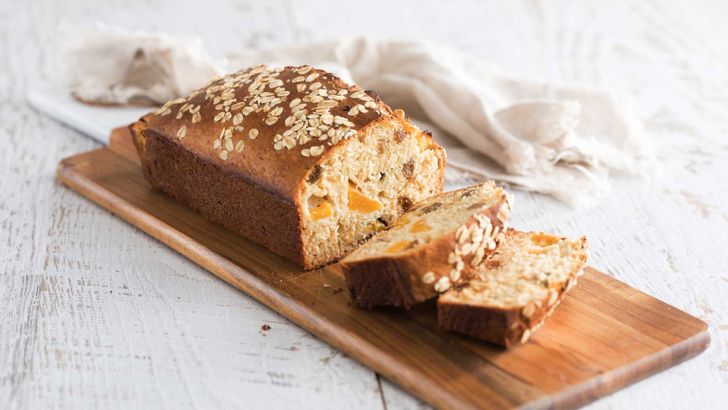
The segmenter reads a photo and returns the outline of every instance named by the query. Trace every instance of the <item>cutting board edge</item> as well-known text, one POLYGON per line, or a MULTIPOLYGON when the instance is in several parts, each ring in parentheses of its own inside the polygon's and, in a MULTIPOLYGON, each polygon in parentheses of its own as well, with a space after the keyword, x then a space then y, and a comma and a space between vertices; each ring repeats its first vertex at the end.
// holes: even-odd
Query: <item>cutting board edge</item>
POLYGON ((697 356, 706 350, 710 346, 711 338, 708 323, 699 319, 704 327, 696 331, 694 335, 675 344, 666 347, 661 351, 633 362, 626 366, 612 370, 601 375, 572 386, 558 392, 549 395, 553 402, 559 404, 558 408, 572 409, 584 406, 648 378, 697 356), (637 370, 636 375, 628 376, 637 370))

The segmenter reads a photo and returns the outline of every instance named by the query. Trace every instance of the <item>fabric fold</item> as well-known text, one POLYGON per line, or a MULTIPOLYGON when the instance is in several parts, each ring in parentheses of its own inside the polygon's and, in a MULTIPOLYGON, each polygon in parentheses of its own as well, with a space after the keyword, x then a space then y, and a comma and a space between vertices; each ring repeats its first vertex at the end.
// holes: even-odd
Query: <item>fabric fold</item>
MULTIPOLYGON (((146 59, 168 69, 155 71, 169 74, 151 87, 134 86, 134 93, 159 103, 169 95, 178 94, 192 85, 203 86, 212 72, 219 73, 255 64, 284 65, 308 64, 331 71, 346 80, 376 91, 390 106, 402 108, 412 117, 431 124, 436 138, 448 149, 448 165, 484 178, 490 178, 509 183, 523 189, 547 194, 573 205, 589 204, 609 189, 609 176, 618 174, 645 177, 655 172, 655 148, 630 110, 628 99, 605 90, 582 86, 563 86, 518 78, 502 72, 492 65, 448 48, 412 41, 380 40, 353 38, 260 50, 246 48, 217 61, 207 58, 200 46, 180 41, 153 42, 149 36, 106 34, 102 31, 86 47, 89 56, 98 55, 100 48, 110 51, 117 67, 124 60, 137 63, 135 71, 144 73, 153 71, 133 57, 141 50, 146 59), (181 69, 189 60, 194 62, 194 69, 181 69)), ((74 64, 76 78, 102 77, 90 82, 98 93, 98 84, 106 83, 100 70, 91 73, 81 64, 74 64)), ((84 46, 75 42, 75 58, 84 60, 84 46)), ((117 81, 112 89, 119 95, 130 95, 119 90, 125 83, 117 81)), ((113 74, 126 80, 131 76, 117 71, 113 74)))

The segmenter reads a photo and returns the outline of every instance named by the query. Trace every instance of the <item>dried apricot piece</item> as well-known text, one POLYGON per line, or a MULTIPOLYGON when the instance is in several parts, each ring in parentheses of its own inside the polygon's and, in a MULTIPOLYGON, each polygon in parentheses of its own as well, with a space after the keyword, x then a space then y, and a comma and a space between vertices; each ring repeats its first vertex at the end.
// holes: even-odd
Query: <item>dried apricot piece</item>
POLYGON ((426 232, 430 230, 431 230, 431 228, 427 223, 425 220, 419 220, 413 224, 410 229, 410 232, 413 233, 426 232))
POLYGON ((395 253, 400 252, 404 250, 409 246, 410 242, 409 240, 402 240, 397 242, 396 242, 386 249, 387 254, 388 253, 395 253))
POLYGON ((542 247, 550 246, 556 244, 560 241, 560 238, 555 236, 542 233, 534 233, 530 235, 531 242, 536 245, 542 247))
POLYGON ((369 213, 373 212, 382 208, 384 206, 378 200, 369 198, 362 193, 354 186, 350 184, 348 191, 348 206, 349 210, 362 213, 369 213))
POLYGON ((330 202, 322 202, 312 209, 310 211, 311 216, 314 221, 329 217, 329 216, 333 215, 333 208, 330 202))

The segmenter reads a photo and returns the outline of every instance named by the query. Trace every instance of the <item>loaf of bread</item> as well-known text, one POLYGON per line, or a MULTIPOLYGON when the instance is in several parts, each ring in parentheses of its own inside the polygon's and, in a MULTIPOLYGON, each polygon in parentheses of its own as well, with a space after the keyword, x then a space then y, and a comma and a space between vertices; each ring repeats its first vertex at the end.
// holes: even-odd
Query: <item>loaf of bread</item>
POLYGON ((438 298, 438 321, 441 328, 461 333, 483 340, 509 347, 519 343, 525 343, 553 312, 564 296, 575 284, 585 265, 587 257, 587 243, 585 237, 573 240, 537 232, 526 233, 510 229, 496 252, 483 263, 476 277, 470 280, 467 285, 447 291, 438 298))
POLYGON ((410 122, 401 110, 392 110, 373 93, 348 84, 331 74, 308 66, 277 68, 256 66, 220 78, 187 97, 168 102, 156 112, 146 115, 130 127, 146 178, 152 185, 191 207, 210 219, 309 269, 337 260, 376 232, 386 227, 418 201, 442 191, 445 154, 426 131, 421 131, 410 122))
POLYGON ((496 248, 506 229, 511 208, 510 197, 492 181, 428 198, 416 204, 414 208, 400 217, 390 229, 379 233, 341 262, 353 304, 360 307, 370 307, 379 305, 410 306, 466 282, 471 275, 496 248))

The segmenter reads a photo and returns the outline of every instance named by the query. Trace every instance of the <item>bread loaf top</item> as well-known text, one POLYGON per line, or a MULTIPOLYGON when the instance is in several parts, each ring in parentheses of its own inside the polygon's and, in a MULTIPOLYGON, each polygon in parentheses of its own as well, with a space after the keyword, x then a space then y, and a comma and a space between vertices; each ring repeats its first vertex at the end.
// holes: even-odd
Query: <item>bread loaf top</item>
MULTIPOLYGON (((216 80, 187 97, 170 101, 154 113, 150 113, 133 125, 137 134, 156 133, 192 152, 201 160, 210 162, 287 201, 292 201, 303 182, 310 177, 315 177, 317 163, 364 127, 388 119, 395 119, 399 127, 406 127, 409 123, 400 109, 394 112, 374 93, 346 83, 334 75, 308 66, 275 68, 260 65, 239 71, 216 80)), ((428 135, 427 145, 433 143, 428 135)))

